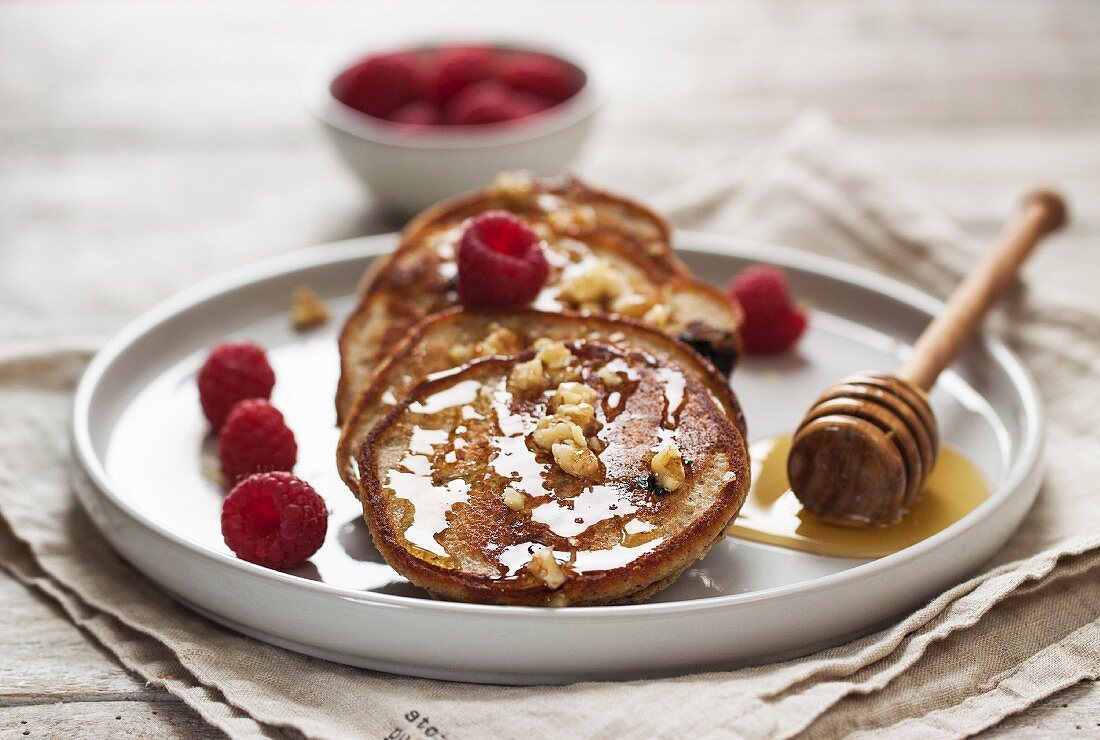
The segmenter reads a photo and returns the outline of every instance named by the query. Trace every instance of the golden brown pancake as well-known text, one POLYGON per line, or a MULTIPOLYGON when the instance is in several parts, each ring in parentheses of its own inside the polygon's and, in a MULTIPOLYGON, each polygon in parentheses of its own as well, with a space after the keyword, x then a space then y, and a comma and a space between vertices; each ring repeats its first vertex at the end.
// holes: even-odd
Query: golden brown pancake
POLYGON ((422 318, 457 304, 454 286, 456 249, 469 218, 488 210, 507 210, 521 219, 538 234, 551 269, 547 283, 530 307, 546 311, 570 310, 584 313, 609 314, 636 319, 690 343, 728 374, 738 353, 737 334, 742 318, 739 306, 717 288, 695 280, 669 247, 669 227, 659 216, 636 202, 591 188, 573 177, 542 179, 503 175, 493 187, 450 200, 424 212, 408 225, 394 253, 378 259, 361 280, 359 303, 345 324, 340 338, 341 374, 335 404, 342 425, 357 397, 384 358, 422 318))
POLYGON ((588 605, 640 601, 665 586, 709 550, 742 505, 750 479, 745 442, 725 403, 709 381, 713 371, 687 350, 678 350, 675 361, 629 346, 631 328, 618 346, 586 339, 564 342, 544 341, 516 355, 485 357, 419 382, 375 424, 360 451, 361 488, 372 537, 388 563, 414 583, 443 598, 484 603, 534 605, 588 605))
POLYGON ((342 478, 356 496, 360 494, 356 463, 360 449, 370 430, 415 385, 425 378, 483 356, 517 354, 530 348, 540 339, 567 341, 583 338, 610 344, 619 344, 648 353, 661 360, 679 365, 699 379, 720 402, 743 436, 747 436, 743 413, 726 377, 688 347, 665 334, 634 320, 594 315, 581 315, 568 312, 548 313, 525 309, 506 311, 480 311, 456 307, 428 317, 415 326, 381 363, 368 386, 359 394, 344 424, 337 452, 337 462, 342 478))

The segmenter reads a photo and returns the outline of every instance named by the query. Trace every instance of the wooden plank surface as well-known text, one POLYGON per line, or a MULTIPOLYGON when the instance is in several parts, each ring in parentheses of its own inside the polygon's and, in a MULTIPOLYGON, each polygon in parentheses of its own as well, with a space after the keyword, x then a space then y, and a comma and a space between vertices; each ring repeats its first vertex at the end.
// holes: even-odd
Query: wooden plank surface
MULTIPOLYGON (((614 76, 614 95, 577 170, 594 180, 644 197, 763 144, 799 111, 812 106, 827 111, 867 155, 980 236, 990 236, 1021 190, 1038 181, 1058 182, 1071 194, 1077 218, 1070 232, 1028 268, 1030 279, 1059 284, 1074 301, 1099 306, 1100 249, 1100 4, 1065 0, 1007 2, 894 0, 878 3, 784 0, 661 2, 563 0, 551 3, 415 1, 314 3, 164 2, 23 2, 0 4, 0 339, 55 333, 109 333, 140 310, 197 279, 281 251, 393 227, 334 159, 299 102, 298 77, 313 56, 335 44, 365 43, 424 24, 556 29, 596 42, 614 76)), ((142 735, 166 737, 203 735, 203 723, 170 696, 145 687, 39 597, 0 575, 0 734, 5 736, 142 735)), ((1100 690, 1084 684, 1008 720, 994 734, 1071 737, 1100 732, 1100 690)))

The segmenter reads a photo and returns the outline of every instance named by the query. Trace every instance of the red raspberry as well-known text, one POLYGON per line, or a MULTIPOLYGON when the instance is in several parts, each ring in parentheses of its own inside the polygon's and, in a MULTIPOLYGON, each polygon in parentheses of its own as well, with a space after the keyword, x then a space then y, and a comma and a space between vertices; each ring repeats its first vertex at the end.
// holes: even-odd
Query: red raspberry
POLYGON ((491 49, 481 46, 458 46, 441 49, 437 52, 432 90, 435 101, 439 104, 445 104, 467 87, 492 78, 495 73, 495 63, 491 49))
POLYGON ((510 213, 503 211, 487 211, 471 220, 462 237, 457 257, 457 275, 456 288, 462 303, 473 306, 512 306, 528 304, 536 297, 547 279, 548 265, 536 235, 522 222, 510 213))
POLYGON ((412 53, 404 52, 369 57, 342 73, 333 84, 333 95, 342 102, 368 115, 385 118, 403 105, 416 99, 423 93, 424 85, 423 71, 418 57, 412 53))
POLYGON ((745 316, 741 334, 746 352, 750 354, 778 354, 788 350, 794 346, 807 328, 808 320, 806 314, 797 306, 792 303, 785 274, 776 267, 757 265, 744 270, 731 281, 728 292, 741 304, 745 316))
POLYGON ((212 350, 199 372, 197 380, 201 404, 204 414, 215 429, 220 427, 234 405, 239 401, 251 398, 269 398, 275 382, 274 373, 262 348, 250 342, 232 342, 219 345, 212 350))
POLYGON ((440 111, 433 105, 425 101, 414 101, 403 106, 395 111, 389 116, 389 120, 410 127, 427 127, 437 125, 440 111))
POLYGON ((223 540, 239 558, 270 568, 286 569, 299 565, 314 554, 322 545, 326 534, 328 514, 324 501, 310 485, 286 471, 254 474, 238 483, 224 500, 221 521, 223 540))
POLYGON ((577 70, 561 60, 546 55, 527 52, 517 52, 508 55, 499 62, 500 76, 505 83, 516 90, 538 95, 559 103, 571 97, 578 92, 583 83, 581 75, 577 70))
POLYGON ((273 406, 264 399, 251 399, 236 403, 220 431, 218 442, 218 455, 221 471, 227 483, 231 485, 241 478, 255 473, 273 471, 291 471, 296 463, 297 447, 293 433, 285 423, 283 415, 273 406))
POLYGON ((471 125, 503 122, 523 116, 526 112, 522 102, 515 93, 497 80, 488 80, 468 87, 454 97, 445 109, 445 119, 447 123, 458 125, 471 125))

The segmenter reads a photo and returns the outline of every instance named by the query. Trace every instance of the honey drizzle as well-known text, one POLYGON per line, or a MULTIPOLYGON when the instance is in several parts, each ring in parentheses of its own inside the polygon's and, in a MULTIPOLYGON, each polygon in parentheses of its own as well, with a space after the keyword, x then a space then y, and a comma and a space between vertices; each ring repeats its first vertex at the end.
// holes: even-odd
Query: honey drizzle
MULTIPOLYGON (((546 488, 547 462, 542 461, 526 442, 553 393, 546 391, 529 412, 516 412, 504 377, 486 383, 464 379, 409 404, 409 412, 419 417, 409 436, 408 453, 387 476, 383 484, 410 505, 402 536, 434 562, 448 564, 453 558, 439 538, 449 527, 452 508, 470 501, 477 486, 510 484, 529 497, 530 519, 555 537, 576 545, 574 538, 608 521, 618 521, 619 543, 602 549, 555 550, 555 555, 577 573, 621 567, 655 549, 665 538, 651 534, 657 526, 639 517, 648 516, 654 503, 647 498, 635 500, 632 484, 618 473, 606 484, 587 484, 571 496, 561 496, 546 488), (477 480, 446 470, 458 462, 457 452, 465 447, 466 423, 478 425, 489 436, 490 457, 483 477, 477 480), (479 398, 489 406, 487 415, 480 414, 471 406, 479 398)), ((614 393, 620 401, 610 410, 605 402, 596 406, 596 417, 603 432, 618 429, 615 418, 627 408, 634 393, 643 382, 639 370, 618 357, 603 366, 618 375, 614 393)), ((686 378, 678 371, 662 371, 654 378, 664 397, 661 424, 656 430, 659 443, 671 439, 685 402, 686 378)), ((497 560, 500 578, 512 578, 545 543, 523 540, 513 545, 492 547, 488 557, 497 560)), ((581 380, 591 385, 595 375, 586 366, 581 380)), ((608 461, 613 468, 620 464, 612 455, 608 461)), ((647 356, 645 364, 656 362, 647 356)))
POLYGON ((890 527, 858 529, 824 523, 803 512, 800 503, 790 490, 786 472, 786 463, 791 444, 791 434, 759 440, 750 446, 752 482, 747 499, 738 517, 727 529, 727 536, 828 556, 867 559, 889 555, 923 540, 953 524, 981 504, 990 494, 989 483, 975 465, 960 453, 948 447, 941 447, 936 465, 926 481, 920 497, 902 521, 890 527))

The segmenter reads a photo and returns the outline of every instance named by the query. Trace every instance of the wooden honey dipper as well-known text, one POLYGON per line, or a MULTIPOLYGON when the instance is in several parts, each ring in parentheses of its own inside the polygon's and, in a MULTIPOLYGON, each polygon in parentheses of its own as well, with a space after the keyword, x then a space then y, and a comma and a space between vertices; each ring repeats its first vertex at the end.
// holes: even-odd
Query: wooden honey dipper
POLYGON ((851 526, 886 526, 897 522, 906 514, 935 465, 939 444, 937 424, 926 394, 942 371, 973 336, 987 312, 1015 280, 1020 267, 1041 239, 1065 225, 1068 206, 1057 192, 1040 190, 1028 194, 1015 217, 1006 224, 996 243, 955 290, 942 312, 928 325, 895 375, 867 371, 850 376, 825 392, 810 409, 795 434, 788 460, 788 475, 792 490, 807 510, 824 521, 851 526))

